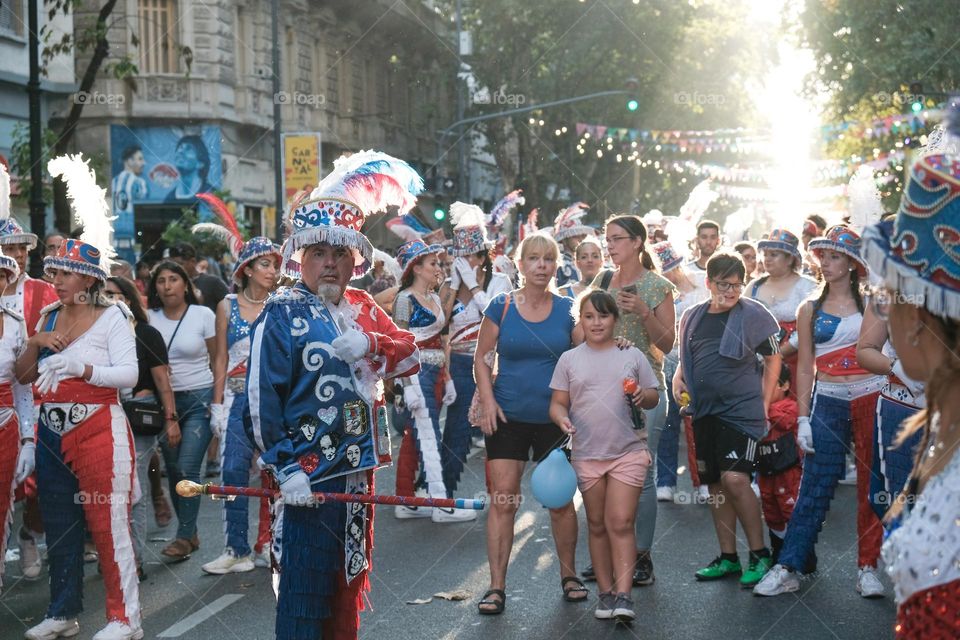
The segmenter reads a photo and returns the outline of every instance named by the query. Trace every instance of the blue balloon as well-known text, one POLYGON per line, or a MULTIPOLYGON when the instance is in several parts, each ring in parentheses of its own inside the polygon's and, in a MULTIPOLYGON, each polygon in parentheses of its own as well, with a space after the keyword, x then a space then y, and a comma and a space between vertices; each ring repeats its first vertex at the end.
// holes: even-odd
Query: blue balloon
POLYGON ((552 509, 564 507, 572 501, 577 488, 577 480, 575 472, 563 451, 557 447, 543 461, 538 464, 531 476, 531 485, 534 496, 543 506, 552 509))

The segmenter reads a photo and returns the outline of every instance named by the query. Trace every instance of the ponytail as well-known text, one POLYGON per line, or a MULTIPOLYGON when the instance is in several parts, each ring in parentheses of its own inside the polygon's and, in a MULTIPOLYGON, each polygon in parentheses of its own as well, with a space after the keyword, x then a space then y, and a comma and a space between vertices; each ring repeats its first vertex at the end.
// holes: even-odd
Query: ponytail
POLYGON ((483 291, 487 291, 492 280, 493 274, 493 265, 490 252, 488 251, 483 251, 483 261, 482 265, 483 273, 483 280, 482 287, 483 291))
POLYGON ((645 245, 640 255, 641 263, 645 269, 658 273, 659 270, 652 257, 647 250, 645 245))

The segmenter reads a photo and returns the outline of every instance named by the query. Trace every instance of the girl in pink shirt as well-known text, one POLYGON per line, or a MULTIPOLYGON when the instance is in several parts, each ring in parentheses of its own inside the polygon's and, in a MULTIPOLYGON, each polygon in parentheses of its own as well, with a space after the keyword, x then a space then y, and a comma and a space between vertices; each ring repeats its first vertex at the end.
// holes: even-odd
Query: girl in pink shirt
POLYGON ((587 513, 590 553, 600 593, 600 602, 595 612, 596 618, 630 620, 635 617, 630 592, 636 557, 634 522, 644 480, 652 459, 647 444, 647 433, 644 425, 634 423, 633 419, 630 402, 639 410, 656 407, 659 399, 655 374, 641 351, 633 347, 623 350, 616 348, 613 334, 619 315, 615 299, 605 291, 595 290, 583 296, 579 303, 580 321, 585 337, 584 343, 562 354, 555 369, 550 386, 553 390, 549 416, 562 430, 572 436, 573 446, 572 460, 587 513), (628 402, 624 392, 624 382, 627 378, 637 384, 628 402))

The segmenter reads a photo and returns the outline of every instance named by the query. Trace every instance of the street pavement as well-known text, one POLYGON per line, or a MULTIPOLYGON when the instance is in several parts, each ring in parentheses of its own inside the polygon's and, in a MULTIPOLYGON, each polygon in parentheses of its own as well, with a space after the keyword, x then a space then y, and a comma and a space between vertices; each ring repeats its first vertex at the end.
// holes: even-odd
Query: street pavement
MULTIPOLYGON (((895 612, 892 596, 868 601, 856 594, 855 488, 841 485, 817 548, 821 571, 804 581, 800 593, 765 599, 740 589, 735 580, 707 583, 695 582, 693 572, 718 554, 707 507, 689 503, 690 487, 687 474, 681 477, 682 504, 660 503, 654 556, 656 584, 633 590, 637 620, 631 627, 593 619, 596 585, 591 585, 591 604, 563 602, 547 512, 530 496, 529 469, 523 486, 526 498, 518 514, 514 549, 508 576, 508 602, 503 616, 478 616, 476 602, 488 585, 483 515, 473 523, 436 524, 428 520, 395 520, 391 507, 378 507, 372 583, 368 609, 362 615, 361 638, 392 640, 510 638, 555 640, 589 638, 753 639, 890 639, 895 612), (407 604, 456 589, 470 592, 467 601, 434 600, 425 604, 407 604)), ((150 526, 146 581, 140 585, 146 638, 254 640, 273 638, 275 603, 268 569, 225 576, 204 576, 199 567, 222 552, 222 527, 219 503, 206 500, 200 514, 201 549, 185 562, 166 565, 159 553, 176 529, 174 523, 163 530, 150 526)), ((23 580, 17 562, 7 562, 0 608, 0 640, 13 640, 42 619, 48 598, 46 569, 38 581, 23 580)), ((104 625, 102 581, 94 564, 87 564, 79 640, 89 638, 104 625)), ((475 449, 466 469, 459 495, 470 498, 483 492, 483 449, 475 449)), ((577 554, 578 570, 589 562, 583 508, 576 496, 581 525, 577 554)), ((377 474, 378 492, 392 493, 394 477, 392 468, 377 474)), ((13 531, 21 518, 18 510, 13 531)), ((743 560, 747 550, 741 541, 743 560)))

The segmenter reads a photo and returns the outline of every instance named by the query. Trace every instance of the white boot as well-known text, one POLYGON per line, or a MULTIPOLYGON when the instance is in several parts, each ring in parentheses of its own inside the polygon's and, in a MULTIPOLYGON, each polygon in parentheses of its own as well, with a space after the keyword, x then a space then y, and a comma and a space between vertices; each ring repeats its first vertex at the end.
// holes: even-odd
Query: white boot
POLYGON ((111 621, 106 626, 93 636, 93 640, 139 640, 143 638, 144 633, 141 627, 134 628, 127 624, 117 621, 111 621))
POLYGON ((60 637, 71 637, 79 634, 79 625, 76 618, 65 619, 49 618, 45 618, 42 622, 29 629, 25 634, 25 638, 29 640, 53 640, 60 637))
POLYGON ((252 557, 249 555, 241 557, 236 556, 228 549, 216 559, 205 564, 201 568, 204 572, 214 575, 223 575, 231 573, 236 573, 252 571, 255 567, 252 557))
POLYGON ((661 487, 658 487, 656 491, 657 495, 657 501, 662 502, 673 502, 674 498, 675 488, 676 487, 665 486, 661 487))
POLYGON ((255 553, 254 558, 254 566, 258 568, 271 568, 271 562, 270 553, 269 549, 265 547, 260 553, 255 553))
POLYGON ((21 527, 18 537, 19 538, 20 558, 20 567, 23 577, 29 580, 34 580, 38 578, 42 569, 42 560, 38 548, 36 540, 31 533, 26 528, 21 527))

